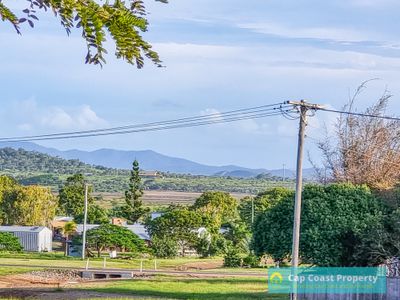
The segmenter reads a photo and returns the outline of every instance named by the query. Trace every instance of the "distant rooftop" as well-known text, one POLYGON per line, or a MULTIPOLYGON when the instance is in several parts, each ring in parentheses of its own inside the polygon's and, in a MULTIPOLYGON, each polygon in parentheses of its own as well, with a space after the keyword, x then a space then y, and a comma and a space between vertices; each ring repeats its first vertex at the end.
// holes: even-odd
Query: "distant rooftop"
POLYGON ((0 226, 0 232, 39 232, 45 229, 49 230, 51 230, 44 226, 17 226, 11 225, 13 226, 0 226))
POLYGON ((55 216, 53 220, 56 221, 62 221, 69 222, 74 220, 74 218, 73 217, 65 216, 55 216))

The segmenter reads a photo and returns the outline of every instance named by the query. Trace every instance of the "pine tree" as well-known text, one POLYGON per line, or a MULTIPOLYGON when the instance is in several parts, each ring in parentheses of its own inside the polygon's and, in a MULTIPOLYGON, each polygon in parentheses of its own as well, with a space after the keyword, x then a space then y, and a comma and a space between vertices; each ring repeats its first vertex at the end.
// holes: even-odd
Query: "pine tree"
POLYGON ((133 223, 137 222, 142 216, 149 212, 148 208, 143 207, 143 203, 141 199, 143 195, 143 187, 139 172, 140 172, 139 163, 135 158, 133 165, 130 176, 129 183, 129 189, 125 193, 125 199, 126 203, 125 208, 125 215, 128 220, 133 223))

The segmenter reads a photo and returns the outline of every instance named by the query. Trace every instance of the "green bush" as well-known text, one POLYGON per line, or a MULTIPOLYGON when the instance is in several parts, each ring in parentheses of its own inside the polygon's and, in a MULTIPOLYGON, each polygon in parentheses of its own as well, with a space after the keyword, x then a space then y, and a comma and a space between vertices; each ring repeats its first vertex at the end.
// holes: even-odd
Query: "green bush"
POLYGON ((242 265, 242 258, 239 252, 239 251, 234 248, 230 248, 232 249, 229 249, 224 257, 224 267, 234 267, 232 268, 241 267, 242 265))
POLYGON ((7 232, 0 232, 0 251, 3 252, 21 252, 23 249, 19 241, 19 239, 12 234, 7 232))
POLYGON ((255 268, 259 267, 260 263, 260 259, 256 256, 252 254, 249 254, 249 255, 243 258, 243 266, 252 267, 250 268, 255 268))
MULTIPOLYGON (((376 265, 381 262, 375 258, 374 251, 364 254, 360 258, 359 249, 367 250, 363 242, 367 235, 375 242, 381 235, 372 230, 382 227, 385 211, 381 200, 374 195, 368 187, 348 184, 332 184, 327 186, 313 185, 306 185, 303 191, 300 244, 300 254, 302 262, 315 265, 335 267, 376 265)), ((294 203, 293 198, 290 194, 288 197, 280 199, 271 207, 257 217, 253 227, 253 240, 252 245, 256 255, 268 254, 276 261, 290 260, 292 236, 294 203)), ((380 248, 385 249, 385 245, 380 248)))
POLYGON ((153 235, 151 248, 152 248, 154 256, 158 257, 159 258, 173 258, 177 256, 178 252, 178 246, 176 241, 164 236, 160 237, 156 236, 154 236, 153 235))

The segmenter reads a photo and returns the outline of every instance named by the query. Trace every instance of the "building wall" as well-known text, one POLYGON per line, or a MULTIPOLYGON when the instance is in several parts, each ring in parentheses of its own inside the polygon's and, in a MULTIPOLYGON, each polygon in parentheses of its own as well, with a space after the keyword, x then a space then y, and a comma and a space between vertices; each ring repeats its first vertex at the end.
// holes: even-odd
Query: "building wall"
POLYGON ((39 232, 38 251, 40 252, 44 251, 51 252, 52 250, 52 231, 46 228, 39 232))
POLYGON ((25 251, 38 251, 38 233, 36 232, 11 232, 14 236, 18 237, 19 240, 25 251))
POLYGON ((19 240, 25 251, 39 252, 48 251, 52 251, 52 231, 46 228, 39 232, 11 232, 14 236, 18 237, 19 240))

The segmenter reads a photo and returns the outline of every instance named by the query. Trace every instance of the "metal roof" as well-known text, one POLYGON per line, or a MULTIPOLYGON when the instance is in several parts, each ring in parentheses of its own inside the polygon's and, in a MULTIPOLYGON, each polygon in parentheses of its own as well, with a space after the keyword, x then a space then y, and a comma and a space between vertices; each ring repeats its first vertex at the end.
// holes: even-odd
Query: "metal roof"
POLYGON ((65 216, 55 216, 53 220, 54 221, 62 221, 69 222, 74 220, 74 218, 73 217, 65 216))
POLYGON ((19 226, 14 225, 10 226, 0 226, 0 231, 3 232, 40 232, 45 229, 50 230, 50 229, 44 226, 19 226))

